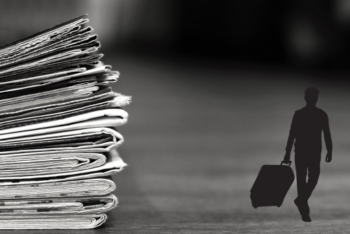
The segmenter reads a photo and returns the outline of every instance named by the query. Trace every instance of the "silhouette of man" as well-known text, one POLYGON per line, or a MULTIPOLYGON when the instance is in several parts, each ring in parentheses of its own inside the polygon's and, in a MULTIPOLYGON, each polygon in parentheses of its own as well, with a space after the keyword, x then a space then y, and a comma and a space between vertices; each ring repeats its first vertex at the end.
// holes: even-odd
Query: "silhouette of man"
POLYGON ((323 133, 327 151, 326 162, 331 162, 332 158, 332 143, 328 117, 324 111, 316 107, 319 91, 317 88, 312 87, 305 89, 305 95, 306 107, 296 111, 293 117, 292 123, 286 148, 286 153, 283 161, 286 163, 290 161, 290 153, 294 140, 295 156, 295 164, 297 180, 297 186, 298 196, 294 201, 302 217, 302 220, 306 222, 311 222, 311 219, 309 215, 310 211, 308 204, 308 201, 318 181, 320 173, 320 166, 322 146, 322 130, 323 133), (307 173, 308 175, 308 181, 306 181, 307 173))

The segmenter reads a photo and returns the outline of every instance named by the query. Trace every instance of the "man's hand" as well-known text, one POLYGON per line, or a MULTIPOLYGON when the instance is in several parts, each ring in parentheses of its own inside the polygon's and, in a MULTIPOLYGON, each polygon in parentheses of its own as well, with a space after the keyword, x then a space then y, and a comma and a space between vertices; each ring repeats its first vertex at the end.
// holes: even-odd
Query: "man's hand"
POLYGON ((330 152, 328 152, 326 156, 326 157, 325 161, 329 163, 330 162, 332 161, 332 153, 330 152))
POLYGON ((286 154, 285 154, 283 162, 286 164, 289 164, 290 160, 290 152, 286 152, 286 154))

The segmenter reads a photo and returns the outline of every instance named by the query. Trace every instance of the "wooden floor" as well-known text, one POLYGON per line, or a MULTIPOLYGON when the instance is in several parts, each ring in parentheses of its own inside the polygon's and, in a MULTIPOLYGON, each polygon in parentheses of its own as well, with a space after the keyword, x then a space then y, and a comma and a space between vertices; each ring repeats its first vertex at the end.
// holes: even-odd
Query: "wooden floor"
MULTIPOLYGON (((120 202, 119 206, 109 213, 107 223, 100 228, 88 231, 55 231, 49 233, 279 233, 350 233, 350 162, 349 158, 350 106, 350 87, 347 83, 331 84, 324 79, 335 75, 324 73, 302 74, 283 69, 254 66, 250 67, 232 63, 219 64, 178 59, 170 61, 150 61, 146 58, 106 57, 105 61, 121 72, 121 79, 113 86, 114 90, 133 97, 133 103, 125 109, 131 114, 128 124, 117 129, 124 135, 126 142, 120 148, 121 156, 129 165, 125 170, 114 176, 117 187, 116 194, 120 202), (308 86, 316 86, 321 90, 319 106, 328 113, 334 144, 334 161, 329 165, 323 161, 320 181, 310 201, 312 223, 305 223, 301 221, 293 200, 296 196, 296 186, 294 182, 281 208, 271 207, 254 209, 250 204, 249 191, 262 164, 279 164, 282 159, 293 112, 304 105, 303 92, 308 86)), ((28 231, 24 233, 45 233, 47 232, 28 231)))

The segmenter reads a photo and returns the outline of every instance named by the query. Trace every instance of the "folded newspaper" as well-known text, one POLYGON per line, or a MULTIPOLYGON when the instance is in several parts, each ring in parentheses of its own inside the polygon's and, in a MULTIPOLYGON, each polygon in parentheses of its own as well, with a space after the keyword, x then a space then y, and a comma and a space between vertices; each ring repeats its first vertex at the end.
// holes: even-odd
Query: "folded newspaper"
POLYGON ((124 137, 115 129, 128 121, 128 113, 121 108, 131 103, 131 97, 114 92, 109 85, 119 79, 119 72, 112 70, 112 66, 103 64, 100 60, 104 55, 98 53, 100 43, 96 34, 92 34, 93 29, 87 25, 89 21, 86 14, 60 25, 4 46, 0 48, 0 229, 69 229, 94 228, 103 224, 107 218, 106 213, 117 206, 119 200, 111 193, 117 188, 110 176, 124 169, 126 165, 117 152, 117 148, 124 142, 124 137))

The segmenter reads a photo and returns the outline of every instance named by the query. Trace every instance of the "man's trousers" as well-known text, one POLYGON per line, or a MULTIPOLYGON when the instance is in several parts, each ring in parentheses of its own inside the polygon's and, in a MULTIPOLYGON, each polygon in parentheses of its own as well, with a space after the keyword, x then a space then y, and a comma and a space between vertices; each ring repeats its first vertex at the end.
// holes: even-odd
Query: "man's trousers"
POLYGON ((304 204, 305 204, 305 212, 309 214, 309 208, 307 202, 316 186, 319 178, 320 170, 321 152, 313 153, 296 152, 295 155, 295 164, 297 180, 298 200, 304 204), (307 179, 308 176, 308 181, 307 179))

